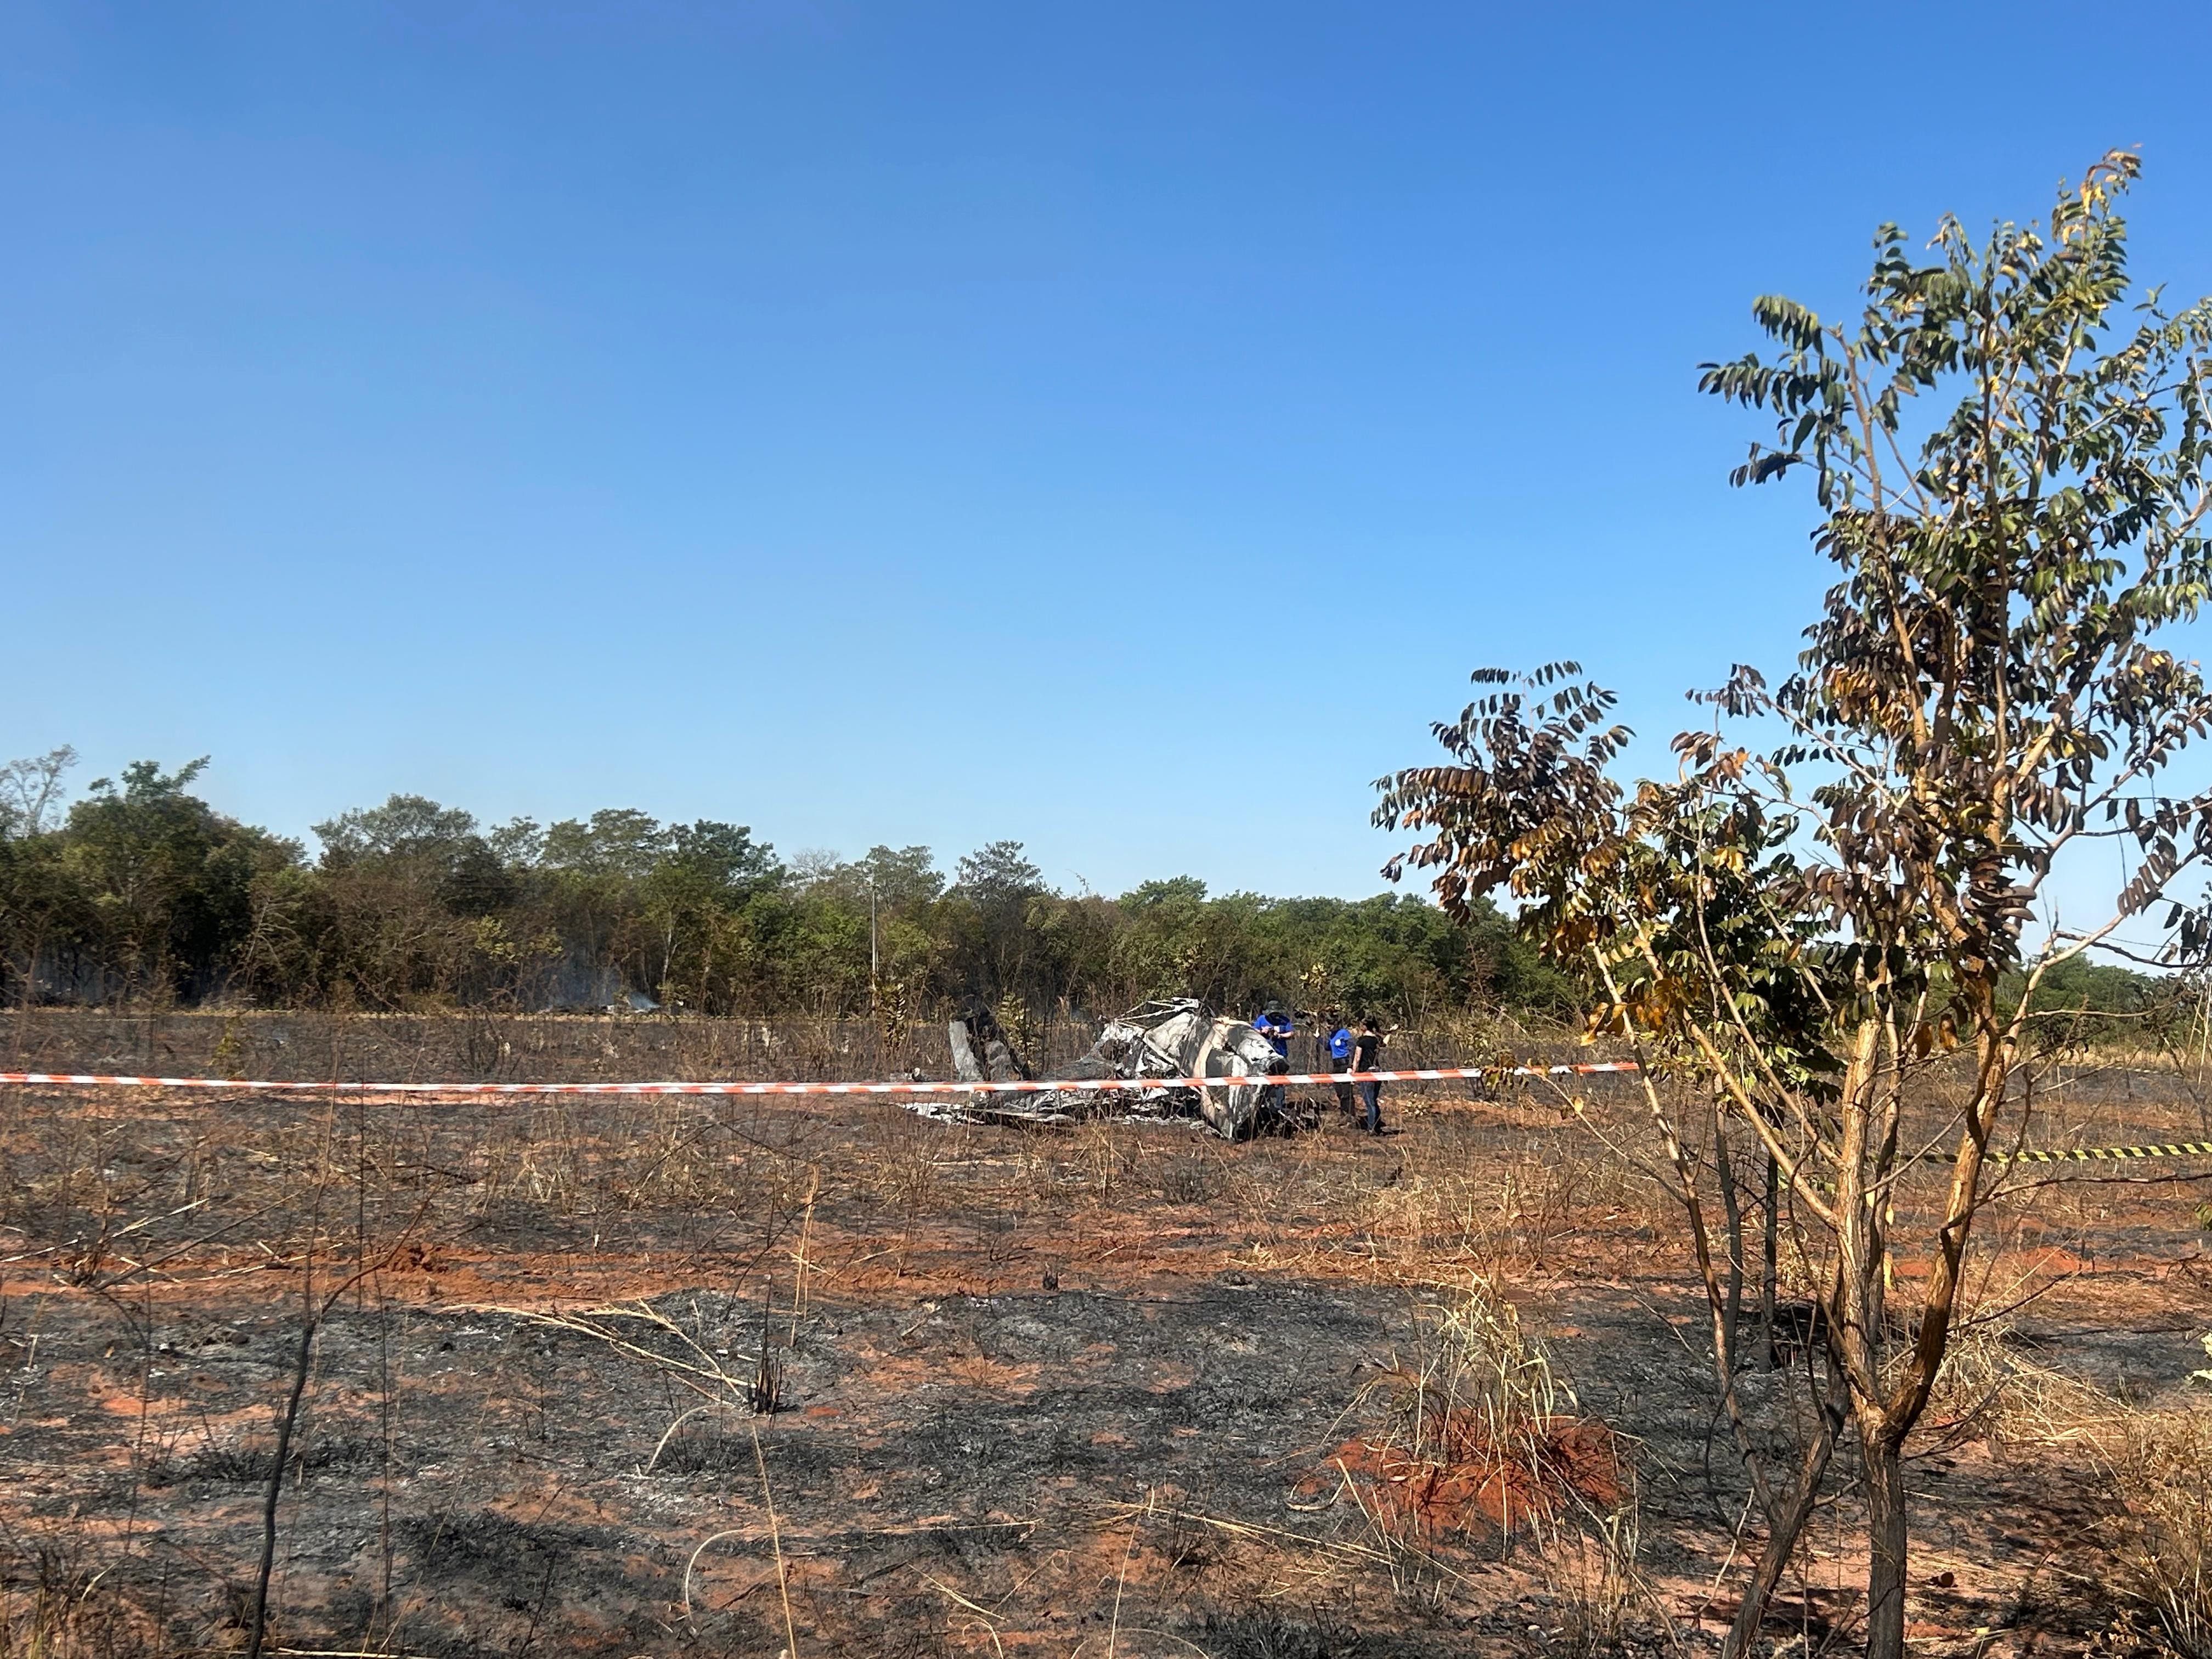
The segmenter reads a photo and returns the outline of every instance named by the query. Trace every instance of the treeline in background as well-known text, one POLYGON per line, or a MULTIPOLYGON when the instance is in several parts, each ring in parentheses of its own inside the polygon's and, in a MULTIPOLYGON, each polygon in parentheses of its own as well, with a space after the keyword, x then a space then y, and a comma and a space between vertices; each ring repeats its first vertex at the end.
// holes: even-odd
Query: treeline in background
MULTIPOLYGON (((0 1006, 319 1008, 366 1012, 652 1010, 709 1014, 927 1020, 978 1000, 1037 1014, 1109 1015, 1152 995, 1191 995, 1238 1013, 1267 999, 1432 1028, 1474 1012, 1541 1028, 1578 1025, 1589 999, 1486 907, 1464 928, 1411 894, 1357 900, 1211 894, 1190 876, 1146 882, 1116 897, 1054 890, 1014 841, 989 843, 942 870, 928 847, 876 847, 854 860, 812 853, 783 860, 744 825, 664 823, 636 809, 605 809, 583 819, 483 826, 468 811, 407 794, 314 825, 317 849, 228 817, 194 792, 204 761, 168 771, 142 761, 70 798, 70 750, 0 765, 0 1006)), ((2197 979, 2075 961, 2054 972, 2039 995, 2050 1041, 2203 1050, 2206 986, 2197 979)))
POLYGON ((1361 901, 1220 895, 1188 876, 1146 883, 1117 897, 1054 890, 1014 841, 983 846, 944 872, 927 847, 874 848, 856 860, 807 854, 786 861, 743 825, 665 823, 629 808, 542 825, 526 819, 487 827, 465 811, 407 794, 314 825, 318 850, 229 817, 194 792, 204 761, 167 771, 143 761, 69 799, 67 749, 0 768, 0 997, 9 1006, 307 1007, 394 1011, 654 1008, 701 1013, 925 1018, 976 999, 1036 1010, 1112 1013, 1154 994, 1194 995, 1239 1013, 1265 997, 1425 1024, 1477 1008, 1544 1020, 1573 1016, 1571 990, 1492 912, 1462 929, 1420 898, 1386 895, 1361 901))

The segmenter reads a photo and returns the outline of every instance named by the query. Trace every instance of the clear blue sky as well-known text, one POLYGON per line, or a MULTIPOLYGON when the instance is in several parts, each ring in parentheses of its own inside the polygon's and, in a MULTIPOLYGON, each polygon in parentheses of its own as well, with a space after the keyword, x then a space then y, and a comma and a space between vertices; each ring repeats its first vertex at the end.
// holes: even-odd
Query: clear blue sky
POLYGON ((284 831, 404 789, 499 818, 620 805, 747 823, 783 850, 1020 838, 1054 881, 1108 890, 1173 872, 1279 893, 1371 892, 1388 842, 1366 825, 1375 775, 1430 755, 1426 722, 1457 710, 1469 667, 1573 654, 1622 688, 1654 760, 1689 688, 1741 659, 1781 663, 1826 574, 1806 547, 1807 497, 1726 488, 1753 424, 1694 395, 1695 364, 1748 348, 1754 294, 1847 304, 1876 222, 2032 215, 2107 146, 2141 144, 2148 172, 2133 207, 2138 270, 2185 296, 2212 289, 2212 16, 2203 5, 1441 5, 419 3, 8 5, 0 24, 0 555, 8 573, 0 758, 73 742, 93 774, 212 753, 206 789, 225 810, 284 831))

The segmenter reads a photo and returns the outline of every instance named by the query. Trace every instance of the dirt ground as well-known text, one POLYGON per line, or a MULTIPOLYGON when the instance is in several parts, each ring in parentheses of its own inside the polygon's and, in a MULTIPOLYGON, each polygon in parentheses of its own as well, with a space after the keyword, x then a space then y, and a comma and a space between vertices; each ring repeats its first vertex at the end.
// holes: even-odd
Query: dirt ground
MULTIPOLYGON (((280 1424, 299 1391, 273 1516, 266 1652, 408 1654, 1185 1655, 1280 1659, 1703 1648, 1732 1613, 1746 1483, 1714 1410, 1704 1308, 1667 1203, 1546 1098, 1394 1101, 1394 1133, 1371 1139, 1327 1109, 1315 1128, 1232 1147, 1177 1124, 1020 1128, 928 1122, 886 1103, 683 1098, 386 1099, 17 1089, 0 1091, 0 1451, 1 1652, 234 1653, 246 1644, 280 1424), (1517 1317, 1521 1361, 1555 1390, 1534 1475, 1410 1455, 1403 1441, 1454 1309, 1517 1317)), ((1978 1655, 2081 1652, 2115 1617, 2113 1553, 2126 1504, 2093 1403, 2153 1412, 2185 1399, 2212 1318, 2212 1273, 2197 1216, 2212 1162, 2024 1170, 1978 1256, 1984 1371, 2040 1379, 2033 1408, 1994 1409, 1968 1381, 1938 1403, 1912 1466, 1914 1634, 1923 1651, 1978 1655)), ((1809 1652, 1848 1634, 1863 1565, 1846 1460, 1778 1612, 1776 1641, 1809 1652)), ((2081 1076, 2038 1126, 2050 1145, 2198 1135, 2203 1113, 2182 1078, 2081 1076)), ((1802 1349, 1741 1379, 1753 1406, 1804 1385, 1802 1349)), ((1627 1124, 1635 1103, 1617 1082, 1589 1092, 1590 1115, 1627 1124)))

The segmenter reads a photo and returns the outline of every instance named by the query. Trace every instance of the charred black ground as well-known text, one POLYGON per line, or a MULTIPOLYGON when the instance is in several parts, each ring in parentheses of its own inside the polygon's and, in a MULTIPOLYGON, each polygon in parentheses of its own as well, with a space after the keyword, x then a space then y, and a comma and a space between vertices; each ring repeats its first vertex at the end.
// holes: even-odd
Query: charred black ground
MULTIPOLYGON (((0 1352, 9 1641, 48 1620, 56 1652, 236 1651, 245 1640, 276 1433, 307 1318, 325 1304, 279 1498, 267 1650, 459 1654, 851 1653, 1424 1655, 1558 1650, 1591 1596, 1570 1542, 1601 1514, 1633 1513, 1647 1589, 1618 1633, 1626 1646, 1714 1639, 1731 1608, 1711 1588, 1744 1507, 1743 1484, 1712 1408, 1701 1322, 1665 1205, 1542 1099, 1397 1102, 1401 1133, 1370 1141, 1325 1113, 1320 1130, 1234 1147, 1173 1125, 1085 1125, 1035 1130, 927 1123, 885 1104, 664 1100, 448 1103, 14 1090, 3 1098, 8 1267, 0 1352), (1388 1431, 1434 1322, 1479 1278, 1516 1307, 1565 1389, 1559 1419, 1603 1435, 1619 1481, 1590 1484, 1545 1526, 1500 1528, 1479 1493, 1404 1538, 1355 1447, 1388 1431)), ((2113 1619, 2109 1552, 2124 1500, 2086 1441, 2048 1440, 1965 1401, 1916 1463, 1916 1628, 1931 1652, 2075 1651, 2113 1619)), ((2017 1304, 1990 1340, 2045 1372, 2139 1408, 2182 1398, 2212 1307, 2187 1170, 2038 1189, 1993 1231, 1985 1304, 2017 1304)), ((1782 1611, 1813 1642, 1850 1622, 1859 1561, 1844 1465, 1835 1504, 1782 1611)), ((2175 1132, 2197 1121, 2183 1079, 2142 1074, 2081 1088, 2073 1128, 2175 1132)), ((1747 1376, 1747 1389, 1796 1387, 1789 1372, 1747 1376)))

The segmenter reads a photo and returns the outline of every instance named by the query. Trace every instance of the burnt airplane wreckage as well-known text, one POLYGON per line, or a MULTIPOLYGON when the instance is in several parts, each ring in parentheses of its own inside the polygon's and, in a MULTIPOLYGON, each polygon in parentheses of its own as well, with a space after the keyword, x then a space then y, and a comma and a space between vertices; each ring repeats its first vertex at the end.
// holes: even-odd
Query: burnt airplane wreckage
MULTIPOLYGON (((1253 1081, 1205 1089, 1174 1088, 1003 1093, 981 1091, 921 1108, 933 1115, 979 1121, 1066 1122, 1086 1117, 1195 1118, 1231 1142, 1250 1138, 1259 1127, 1269 1077, 1288 1073, 1288 1063, 1249 1022, 1218 1016, 1196 999, 1152 1000, 1108 1023, 1088 1054, 1068 1068, 1068 1080, 1251 1077, 1253 1081)), ((969 1084, 1031 1079, 988 1009, 978 1007, 949 1022, 948 1035, 956 1079, 969 1084)))

